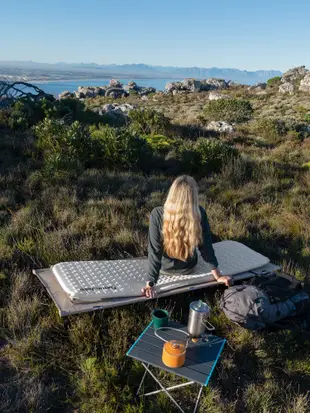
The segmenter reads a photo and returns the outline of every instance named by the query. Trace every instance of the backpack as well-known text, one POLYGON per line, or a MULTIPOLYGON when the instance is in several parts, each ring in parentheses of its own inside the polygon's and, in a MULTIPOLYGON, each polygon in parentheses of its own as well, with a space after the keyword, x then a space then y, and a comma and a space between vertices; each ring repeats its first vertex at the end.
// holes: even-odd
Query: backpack
POLYGON ((283 274, 273 274, 256 277, 241 285, 236 285, 227 289, 224 293, 220 301, 220 307, 228 318, 232 321, 250 330, 259 330, 271 326, 277 326, 278 322, 289 317, 304 313, 307 308, 310 308, 310 299, 308 294, 304 291, 301 283, 293 277, 283 274))

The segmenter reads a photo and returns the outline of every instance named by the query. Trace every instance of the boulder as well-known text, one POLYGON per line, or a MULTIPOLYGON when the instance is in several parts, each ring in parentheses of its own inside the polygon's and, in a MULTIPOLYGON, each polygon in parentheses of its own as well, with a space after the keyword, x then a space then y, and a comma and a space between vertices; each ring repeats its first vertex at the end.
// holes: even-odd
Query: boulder
POLYGON ((75 92, 75 96, 79 99, 88 98, 92 98, 98 96, 105 96, 106 90, 106 88, 104 87, 94 87, 88 86, 90 87, 79 86, 77 91, 75 92))
POLYGON ((108 87, 113 88, 123 88, 123 84, 120 81, 116 79, 111 79, 109 83, 108 87))
POLYGON ((310 92, 310 72, 308 72, 302 80, 301 80, 299 88, 300 91, 309 92, 310 92))
POLYGON ((156 89, 152 87, 139 87, 138 94, 142 96, 146 96, 152 93, 156 93, 156 89))
POLYGON ((211 78, 204 80, 201 81, 201 89, 202 91, 206 91, 222 89, 226 89, 228 86, 227 82, 223 79, 211 78))
POLYGON ((293 68, 284 73, 282 76, 281 82, 284 83, 290 82, 291 83, 304 77, 308 72, 308 70, 304 67, 306 66, 298 66, 300 67, 293 68))
POLYGON ((222 121, 211 121, 206 127, 205 129, 209 131, 214 131, 220 133, 231 133, 235 130, 232 125, 226 122, 222 121))
POLYGON ((114 103, 112 104, 107 104, 103 105, 100 107, 96 107, 92 109, 92 111, 100 115, 107 115, 122 120, 126 120, 127 116, 130 111, 131 110, 135 109, 136 106, 128 104, 129 103, 121 104, 114 103))
POLYGON ((215 100, 226 99, 226 100, 231 98, 227 95, 218 93, 219 92, 212 91, 210 92, 208 97, 210 101, 215 100))
POLYGON ((74 98, 75 96, 76 95, 72 92, 68 91, 65 91, 59 94, 59 98, 60 100, 63 99, 74 98))
POLYGON ((294 92, 294 85, 292 83, 286 82, 284 83, 282 83, 279 87, 279 92, 282 93, 286 93, 293 94, 294 92))
POLYGON ((201 81, 191 78, 187 78, 189 79, 184 79, 181 83, 181 88, 187 90, 185 91, 194 92, 199 92, 201 87, 201 81))
POLYGON ((115 99, 119 98, 126 97, 130 94, 122 88, 114 87, 108 87, 105 93, 105 96, 114 98, 115 99))
POLYGON ((138 90, 139 88, 137 84, 133 81, 129 81, 128 84, 128 90, 138 90))

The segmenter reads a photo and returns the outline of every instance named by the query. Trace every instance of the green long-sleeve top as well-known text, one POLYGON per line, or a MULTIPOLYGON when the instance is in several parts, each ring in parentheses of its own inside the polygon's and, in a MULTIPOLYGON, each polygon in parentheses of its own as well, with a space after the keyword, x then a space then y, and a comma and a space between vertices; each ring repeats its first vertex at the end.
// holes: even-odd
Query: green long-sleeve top
MULTIPOLYGON (((195 248, 194 254, 185 261, 182 261, 168 256, 163 249, 163 237, 162 232, 164 207, 155 207, 151 213, 150 220, 148 242, 148 280, 156 283, 158 279, 160 271, 171 273, 186 274, 197 264, 198 256, 195 248)), ((210 270, 217 268, 218 264, 212 244, 211 235, 211 231, 205 209, 200 207, 201 216, 202 238, 202 243, 198 247, 203 258, 206 262, 210 264, 210 270)))

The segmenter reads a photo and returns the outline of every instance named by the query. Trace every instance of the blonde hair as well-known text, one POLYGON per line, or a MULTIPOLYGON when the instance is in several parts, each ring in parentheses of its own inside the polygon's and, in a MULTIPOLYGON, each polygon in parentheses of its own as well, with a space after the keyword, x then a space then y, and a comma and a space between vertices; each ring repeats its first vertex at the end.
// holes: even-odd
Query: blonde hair
POLYGON ((190 176, 184 175, 179 177, 175 180, 170 188, 164 207, 163 222, 163 243, 165 251, 170 257, 185 261, 193 254, 195 249, 200 243, 202 239, 201 216, 198 198, 198 187, 196 181, 190 176))

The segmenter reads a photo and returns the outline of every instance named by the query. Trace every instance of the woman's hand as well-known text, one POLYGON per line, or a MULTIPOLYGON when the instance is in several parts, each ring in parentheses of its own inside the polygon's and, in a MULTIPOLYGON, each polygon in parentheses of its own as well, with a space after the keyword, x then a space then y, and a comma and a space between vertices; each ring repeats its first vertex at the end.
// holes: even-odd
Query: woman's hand
POLYGON ((232 285, 233 283, 233 278, 227 275, 227 276, 222 275, 218 269, 217 268, 213 270, 212 269, 212 274, 218 283, 221 283, 227 286, 228 287, 232 285))
POLYGON ((228 287, 232 285, 233 283, 233 281, 231 277, 229 276, 219 276, 221 277, 217 278, 217 282, 220 283, 221 283, 227 286, 228 287))
POLYGON ((151 282, 147 282, 146 285, 146 287, 141 289, 142 294, 146 296, 148 298, 154 298, 156 294, 156 292, 155 288, 154 283, 151 282))

